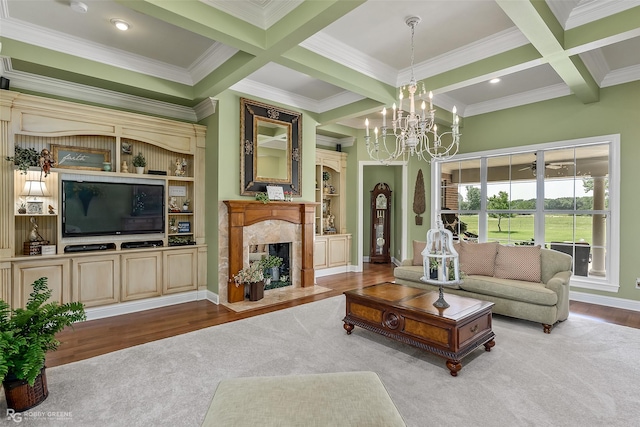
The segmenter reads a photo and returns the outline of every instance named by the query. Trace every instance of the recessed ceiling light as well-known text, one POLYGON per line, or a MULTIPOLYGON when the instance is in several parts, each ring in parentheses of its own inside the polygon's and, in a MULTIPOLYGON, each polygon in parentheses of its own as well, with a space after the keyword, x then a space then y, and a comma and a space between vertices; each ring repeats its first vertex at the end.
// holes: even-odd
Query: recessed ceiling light
POLYGON ((88 9, 88 7, 85 3, 78 1, 74 0, 70 2, 70 8, 74 11, 80 13, 86 13, 88 9))
POLYGON ((125 31, 129 29, 131 27, 130 26, 127 22, 120 19, 111 19, 110 22, 118 29, 122 31, 125 31))
POLYGON ((502 80, 499 78, 494 78, 490 80, 490 83, 495 84, 500 82, 502 80))

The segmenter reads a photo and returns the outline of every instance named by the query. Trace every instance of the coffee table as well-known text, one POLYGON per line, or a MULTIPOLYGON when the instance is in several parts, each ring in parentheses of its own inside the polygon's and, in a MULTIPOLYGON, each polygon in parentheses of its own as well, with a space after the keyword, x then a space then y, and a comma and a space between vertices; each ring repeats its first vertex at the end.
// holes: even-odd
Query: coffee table
POLYGON ((462 368, 461 359, 483 344, 487 353, 495 345, 494 334, 492 330, 492 310, 493 303, 455 295, 447 294, 446 299, 450 306, 446 308, 437 308, 432 305, 439 297, 438 292, 431 291, 388 282, 344 292, 346 299, 346 315, 343 320, 345 329, 348 335, 357 326, 446 358, 446 366, 454 378, 462 368))

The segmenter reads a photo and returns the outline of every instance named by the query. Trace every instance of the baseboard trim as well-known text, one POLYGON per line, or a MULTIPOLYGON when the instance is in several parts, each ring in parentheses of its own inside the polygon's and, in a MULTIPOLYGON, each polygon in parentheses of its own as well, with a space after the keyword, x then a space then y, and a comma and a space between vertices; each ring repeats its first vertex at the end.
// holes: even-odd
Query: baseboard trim
POLYGON ((318 269, 314 270, 315 272, 315 278, 322 277, 337 274, 349 272, 350 270, 349 266, 348 265, 344 265, 344 266, 335 267, 323 269, 318 269))
POLYGON ((635 311, 640 311, 640 301, 611 297, 572 291, 570 291, 570 300, 588 303, 623 309, 635 311))
POLYGON ((204 299, 200 297, 201 291, 191 291, 173 295, 162 296, 135 301, 131 301, 99 307, 86 308, 87 320, 93 320, 126 314, 167 306, 204 299))

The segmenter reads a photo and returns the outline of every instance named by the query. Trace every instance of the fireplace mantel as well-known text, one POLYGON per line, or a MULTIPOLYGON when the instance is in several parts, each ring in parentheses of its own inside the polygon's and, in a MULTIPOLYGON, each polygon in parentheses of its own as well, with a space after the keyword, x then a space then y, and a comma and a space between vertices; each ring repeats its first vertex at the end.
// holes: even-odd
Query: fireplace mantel
POLYGON ((313 202, 306 202, 300 203, 272 201, 266 204, 255 200, 224 200, 228 210, 228 229, 229 271, 227 294, 229 303, 238 302, 244 300, 244 292, 243 287, 236 287, 233 281, 233 276, 243 268, 243 252, 244 248, 243 233, 243 227, 267 220, 280 220, 302 225, 301 287, 310 287, 314 285, 315 277, 313 263, 314 216, 317 203, 313 202))

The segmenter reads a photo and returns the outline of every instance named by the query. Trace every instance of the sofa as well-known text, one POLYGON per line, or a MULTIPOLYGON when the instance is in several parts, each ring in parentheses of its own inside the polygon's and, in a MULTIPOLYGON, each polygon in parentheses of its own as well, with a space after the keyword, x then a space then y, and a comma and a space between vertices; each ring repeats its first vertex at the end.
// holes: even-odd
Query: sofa
MULTIPOLYGON (((538 246, 506 246, 496 242, 480 243, 468 243, 463 241, 453 245, 459 255, 461 283, 445 287, 445 300, 448 293, 494 302, 493 313, 541 323, 545 333, 549 333, 556 323, 567 319, 569 314, 569 282, 571 275, 572 257, 567 254, 538 246)), ((414 241, 413 246, 414 257, 405 261, 394 269, 395 283, 432 290, 438 290, 438 286, 429 284, 421 280, 424 274, 421 252, 426 242, 414 241)))

